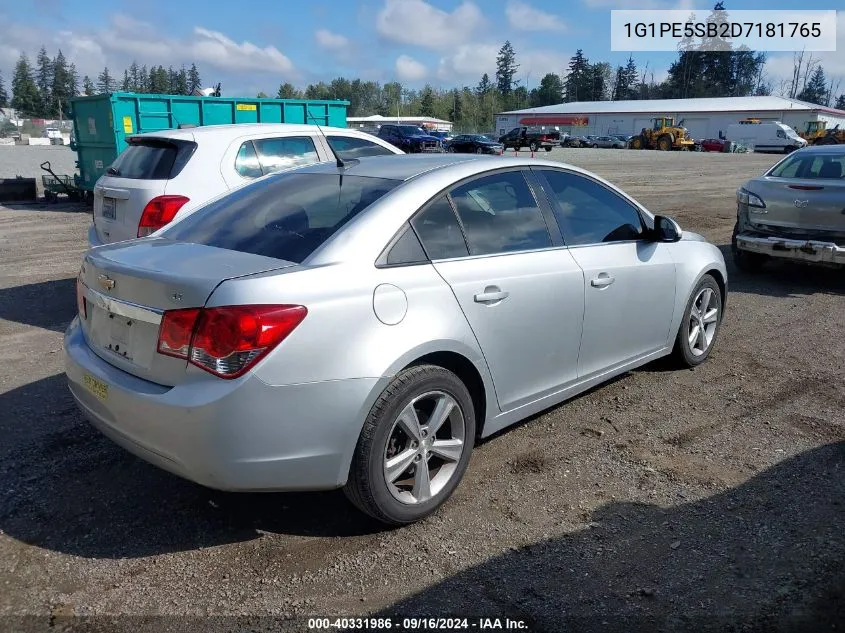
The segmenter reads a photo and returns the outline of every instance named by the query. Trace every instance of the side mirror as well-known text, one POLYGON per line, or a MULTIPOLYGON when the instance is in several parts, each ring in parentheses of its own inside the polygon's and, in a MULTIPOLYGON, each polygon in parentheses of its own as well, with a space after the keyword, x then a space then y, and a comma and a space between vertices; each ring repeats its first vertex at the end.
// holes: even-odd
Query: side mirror
POLYGON ((654 240, 658 242, 676 242, 681 240, 683 233, 682 229, 675 220, 669 217, 657 215, 654 219, 654 228, 653 232, 654 240))

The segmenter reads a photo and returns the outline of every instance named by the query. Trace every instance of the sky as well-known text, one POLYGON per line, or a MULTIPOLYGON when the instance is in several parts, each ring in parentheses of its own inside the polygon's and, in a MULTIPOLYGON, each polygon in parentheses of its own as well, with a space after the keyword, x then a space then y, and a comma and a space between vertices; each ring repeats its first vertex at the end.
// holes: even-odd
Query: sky
MULTIPOLYGON (((8 89, 16 59, 25 51, 33 61, 42 43, 53 57, 58 49, 75 62, 80 73, 95 79, 105 65, 117 76, 132 62, 177 67, 197 62, 205 86, 221 82, 224 95, 250 96, 262 91, 274 96, 280 84, 287 81, 299 86, 340 76, 385 82, 398 81, 409 88, 476 85, 484 71, 494 76, 496 52, 509 39, 517 52, 519 83, 533 89, 547 72, 562 72, 578 47, 590 60, 624 64, 629 53, 610 51, 610 9, 617 8, 697 9, 706 12, 713 1, 679 0, 358 0, 251 0, 245 3, 215 0, 0 0, 0 69, 8 89)), ((726 9, 840 9, 842 0, 821 0, 797 3, 793 0, 725 0, 726 9)), ((845 91, 845 11, 838 11, 837 52, 817 53, 829 75, 842 78, 845 91)), ((675 53, 636 53, 637 64, 658 82, 664 78, 675 53)), ((791 74, 792 53, 770 53, 767 72, 777 92, 780 80, 791 74)))

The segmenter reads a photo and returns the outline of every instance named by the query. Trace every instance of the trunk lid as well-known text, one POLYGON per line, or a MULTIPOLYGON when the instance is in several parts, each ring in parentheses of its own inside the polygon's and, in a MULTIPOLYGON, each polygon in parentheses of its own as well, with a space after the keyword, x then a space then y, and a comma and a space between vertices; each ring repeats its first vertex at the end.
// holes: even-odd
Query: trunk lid
POLYGON ((81 318, 83 331, 91 349, 109 363, 136 376, 164 385, 173 386, 186 378, 186 361, 156 353, 161 314, 167 310, 204 306, 212 292, 222 281, 297 265, 283 260, 197 244, 155 238, 93 249, 86 254, 80 274, 87 302, 87 318, 81 318))
POLYGON ((845 179, 807 179, 763 177, 751 182, 748 189, 760 197, 766 205, 765 213, 749 213, 750 223, 766 231, 776 231, 789 234, 806 235, 829 233, 832 237, 845 235, 845 179))

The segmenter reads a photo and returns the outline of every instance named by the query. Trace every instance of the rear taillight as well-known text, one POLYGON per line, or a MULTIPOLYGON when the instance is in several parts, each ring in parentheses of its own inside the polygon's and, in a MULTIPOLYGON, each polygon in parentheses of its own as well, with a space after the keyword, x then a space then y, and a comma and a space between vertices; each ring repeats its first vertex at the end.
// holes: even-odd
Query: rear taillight
POLYGON ((149 235, 172 221, 176 214, 190 199, 180 195, 162 195, 154 198, 148 202, 143 211, 138 226, 137 237, 144 237, 149 235))
POLYGON ((250 305, 168 311, 164 313, 160 328, 158 346, 159 353, 185 359, 191 363, 221 378, 234 378, 243 374, 289 335, 307 315, 307 309, 303 306, 289 305, 250 305))
POLYGON ((79 277, 78 277, 76 281, 76 295, 78 308, 78 312, 82 319, 87 319, 87 300, 85 297, 84 289, 84 285, 79 277))

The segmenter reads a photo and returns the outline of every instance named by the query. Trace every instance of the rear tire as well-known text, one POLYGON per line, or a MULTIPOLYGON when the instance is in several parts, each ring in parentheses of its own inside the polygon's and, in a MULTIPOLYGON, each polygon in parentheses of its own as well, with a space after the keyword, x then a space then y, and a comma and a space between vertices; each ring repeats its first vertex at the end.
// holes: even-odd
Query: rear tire
POLYGON ((675 362, 680 367, 693 368, 705 362, 709 356, 715 344, 722 319, 723 298, 716 280, 707 273, 700 280, 689 297, 677 335, 672 355, 675 362))
POLYGON ((392 525, 402 525, 417 521, 432 513, 449 498, 460 482, 468 465, 474 443, 476 424, 472 399, 466 387, 456 375, 441 367, 433 365, 417 365, 402 371, 391 382, 378 398, 367 417, 357 443, 344 493, 357 508, 381 522, 392 525), (453 451, 454 461, 442 460, 438 455, 438 442, 451 441, 454 448, 458 436, 461 442, 459 449, 453 451), (440 427, 429 436, 427 428, 442 402, 449 413, 440 427), (387 473, 391 459, 395 464, 404 453, 411 458, 404 470, 395 467, 396 475, 392 482, 387 473), (430 481, 430 497, 426 498, 424 491, 423 481, 430 481), (426 418, 425 404, 432 400, 431 418, 426 418), (410 433, 410 425, 419 431, 417 439, 410 433), (426 463, 425 471, 419 470, 421 463, 426 463), (409 420, 419 420, 416 427, 409 420))
POLYGON ((535 152, 538 151, 539 146, 538 145, 536 142, 532 142, 529 144, 529 148, 531 152, 535 152))
POLYGON ((546 152, 550 152, 552 151, 552 147, 551 146, 547 146, 544 148, 546 152))

